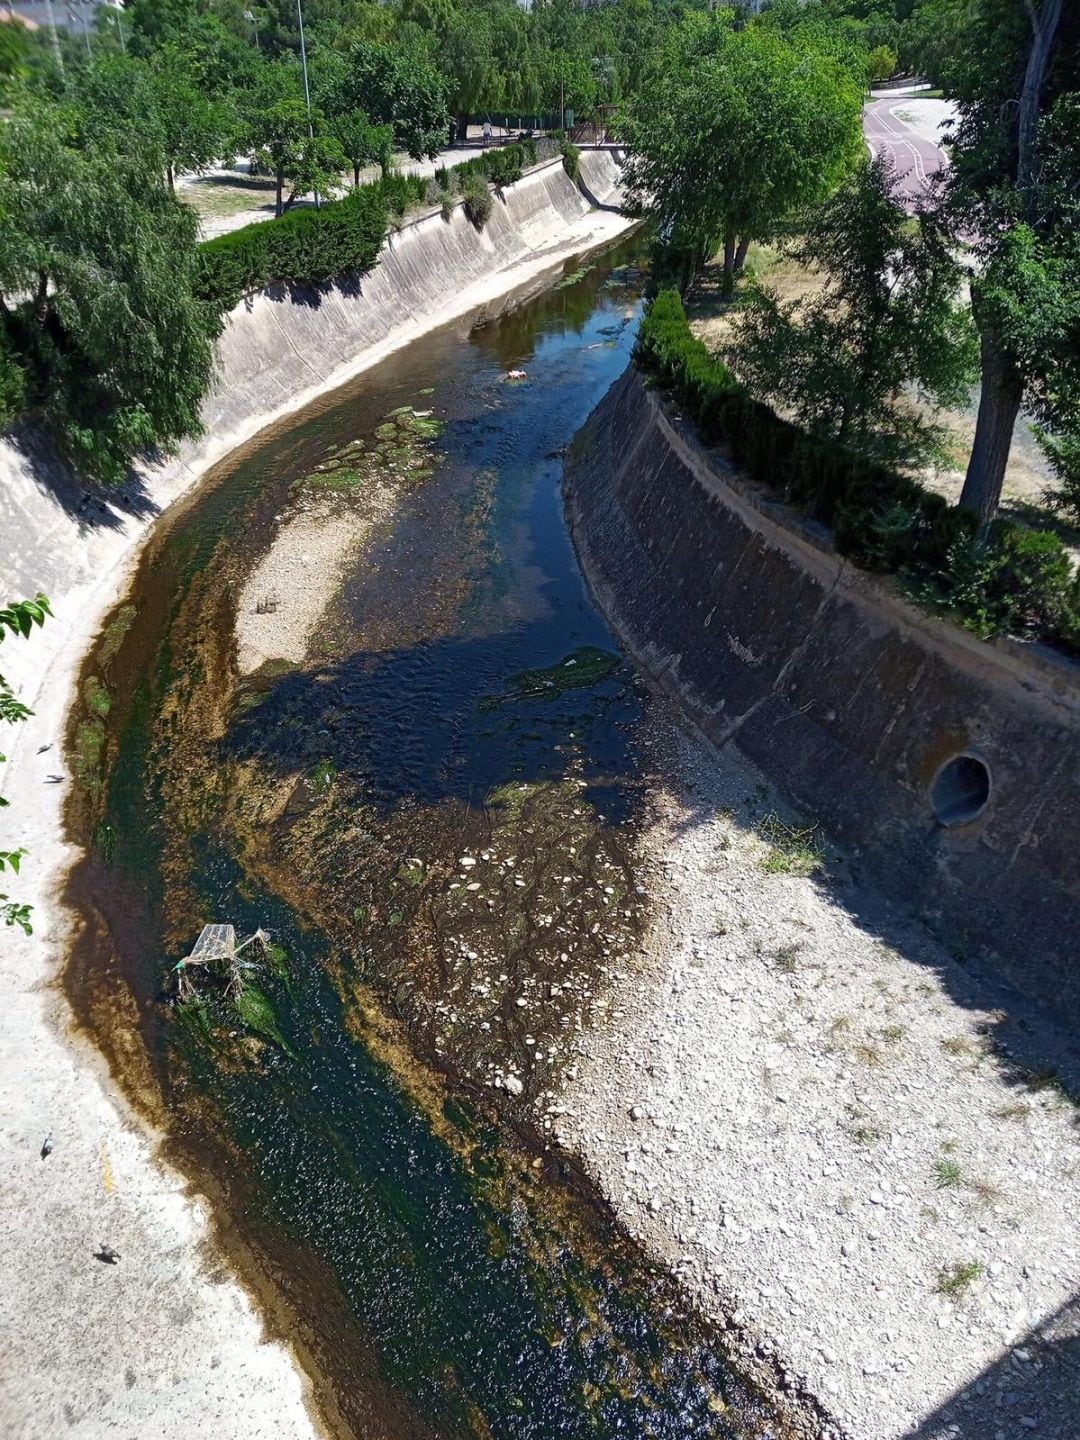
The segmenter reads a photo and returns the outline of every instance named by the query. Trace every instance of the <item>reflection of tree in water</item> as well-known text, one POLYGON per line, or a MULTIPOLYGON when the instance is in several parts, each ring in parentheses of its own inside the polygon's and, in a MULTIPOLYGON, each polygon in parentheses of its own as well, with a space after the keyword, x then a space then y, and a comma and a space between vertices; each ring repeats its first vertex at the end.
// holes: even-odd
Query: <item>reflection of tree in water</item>
MULTIPOLYGON (((575 283, 551 290, 535 302, 504 315, 497 323, 478 327, 470 336, 471 343, 490 355, 503 370, 526 364, 532 359, 538 343, 547 335, 581 334, 596 314, 598 298, 609 302, 618 315, 636 301, 640 285, 640 273, 634 268, 639 258, 636 250, 622 248, 581 265, 582 273, 575 283), (626 285, 618 284, 625 274, 626 285)), ((576 274, 579 261, 573 260, 567 263, 567 276, 576 274)), ((647 243, 643 238, 640 243, 640 257, 647 255, 647 243)))

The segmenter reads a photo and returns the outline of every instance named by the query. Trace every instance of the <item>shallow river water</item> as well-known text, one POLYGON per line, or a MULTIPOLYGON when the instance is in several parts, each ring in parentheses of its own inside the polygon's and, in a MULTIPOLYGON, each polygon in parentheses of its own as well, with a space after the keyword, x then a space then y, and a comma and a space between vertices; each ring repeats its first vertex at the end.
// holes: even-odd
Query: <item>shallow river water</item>
MULTIPOLYGON (((647 778, 638 740, 649 701, 589 598, 564 525, 561 454, 631 355, 645 242, 634 239, 569 271, 546 293, 481 328, 451 327, 406 350, 234 456, 154 537, 132 589, 86 666, 69 744, 81 785, 70 819, 91 844, 72 891, 89 924, 67 975, 68 993, 132 1097, 168 1132, 171 1156, 214 1198, 222 1242, 308 1368, 326 1425, 342 1435, 525 1438, 775 1435, 766 1405, 730 1373, 719 1338, 620 1230, 571 1162, 545 1143, 542 1117, 582 1034, 603 1021, 610 982, 633 965, 650 904, 633 856, 647 778), (317 624, 304 660, 270 659, 247 677, 236 671, 235 618, 252 567, 295 515, 331 529, 343 514, 357 522, 346 580, 317 624), (201 978, 182 1005, 169 972, 208 921, 269 930, 273 943, 238 1000, 201 978)), ((296 594, 269 592, 258 601, 265 641, 296 594)))

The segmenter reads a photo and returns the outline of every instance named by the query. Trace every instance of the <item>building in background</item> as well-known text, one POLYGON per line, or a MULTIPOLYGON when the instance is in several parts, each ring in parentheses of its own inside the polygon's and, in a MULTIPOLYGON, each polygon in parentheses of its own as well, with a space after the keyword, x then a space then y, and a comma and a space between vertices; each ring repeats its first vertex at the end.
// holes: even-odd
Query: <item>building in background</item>
POLYGON ((102 8, 122 9, 122 0, 0 0, 0 20, 22 22, 35 28, 53 25, 80 34, 87 30, 95 30, 97 12, 102 8))

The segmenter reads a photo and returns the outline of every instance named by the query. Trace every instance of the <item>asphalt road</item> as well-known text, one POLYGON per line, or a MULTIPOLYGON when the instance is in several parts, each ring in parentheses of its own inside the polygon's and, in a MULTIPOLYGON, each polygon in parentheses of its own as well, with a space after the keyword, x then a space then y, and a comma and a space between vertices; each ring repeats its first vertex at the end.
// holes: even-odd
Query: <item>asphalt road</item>
POLYGON ((937 127, 931 123, 920 124, 917 128, 899 116, 904 113, 915 114, 925 109, 930 120, 935 102, 912 99, 875 99, 865 106, 863 114, 864 136, 873 157, 883 152, 890 155, 896 167, 900 189, 908 203, 913 203, 925 194, 935 173, 947 163, 947 157, 941 147, 928 137, 937 127))

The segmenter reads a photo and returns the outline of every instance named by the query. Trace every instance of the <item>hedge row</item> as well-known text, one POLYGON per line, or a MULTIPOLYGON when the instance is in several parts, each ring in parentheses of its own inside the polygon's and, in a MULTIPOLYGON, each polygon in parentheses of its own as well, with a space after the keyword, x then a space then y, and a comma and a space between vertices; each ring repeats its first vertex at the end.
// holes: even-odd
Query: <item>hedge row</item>
POLYGON ((385 236, 389 197, 380 181, 354 190, 341 200, 326 203, 318 209, 294 210, 275 220, 255 223, 203 243, 199 248, 198 292, 202 299, 228 310, 251 291, 279 283, 319 283, 343 273, 369 271, 375 264, 385 236))
MULTIPOLYGON (((251 291, 280 283, 321 283, 339 274, 369 271, 377 261, 390 215, 403 216, 410 205, 427 202, 430 182, 425 178, 393 171, 388 177, 355 189, 342 199, 287 213, 276 220, 257 222, 204 243, 199 247, 200 269, 198 292, 203 299, 228 310, 251 291)), ((537 162, 536 143, 525 141, 485 152, 448 170, 436 171, 435 182, 440 191, 449 191, 454 183, 463 194, 475 187, 477 181, 506 186, 521 178, 524 168, 537 162)))
POLYGON ((455 185, 463 194, 469 177, 476 176, 497 186, 512 184, 520 179, 525 169, 537 163, 537 146, 533 140, 525 140, 513 144, 485 150, 474 158, 451 167, 443 167, 436 171, 435 180, 442 190, 451 190, 455 185))
POLYGON ((1008 632, 1043 636, 1074 650, 1080 647, 1080 582, 1058 535, 999 520, 980 538, 975 514, 954 507, 914 479, 869 461, 827 438, 811 436, 747 394, 726 366, 690 331, 679 291, 668 289, 657 294, 641 323, 635 349, 636 364, 672 390, 706 441, 723 445, 744 472, 831 527, 837 550, 865 569, 901 574, 906 590, 926 605, 949 612, 982 637, 1008 632))

